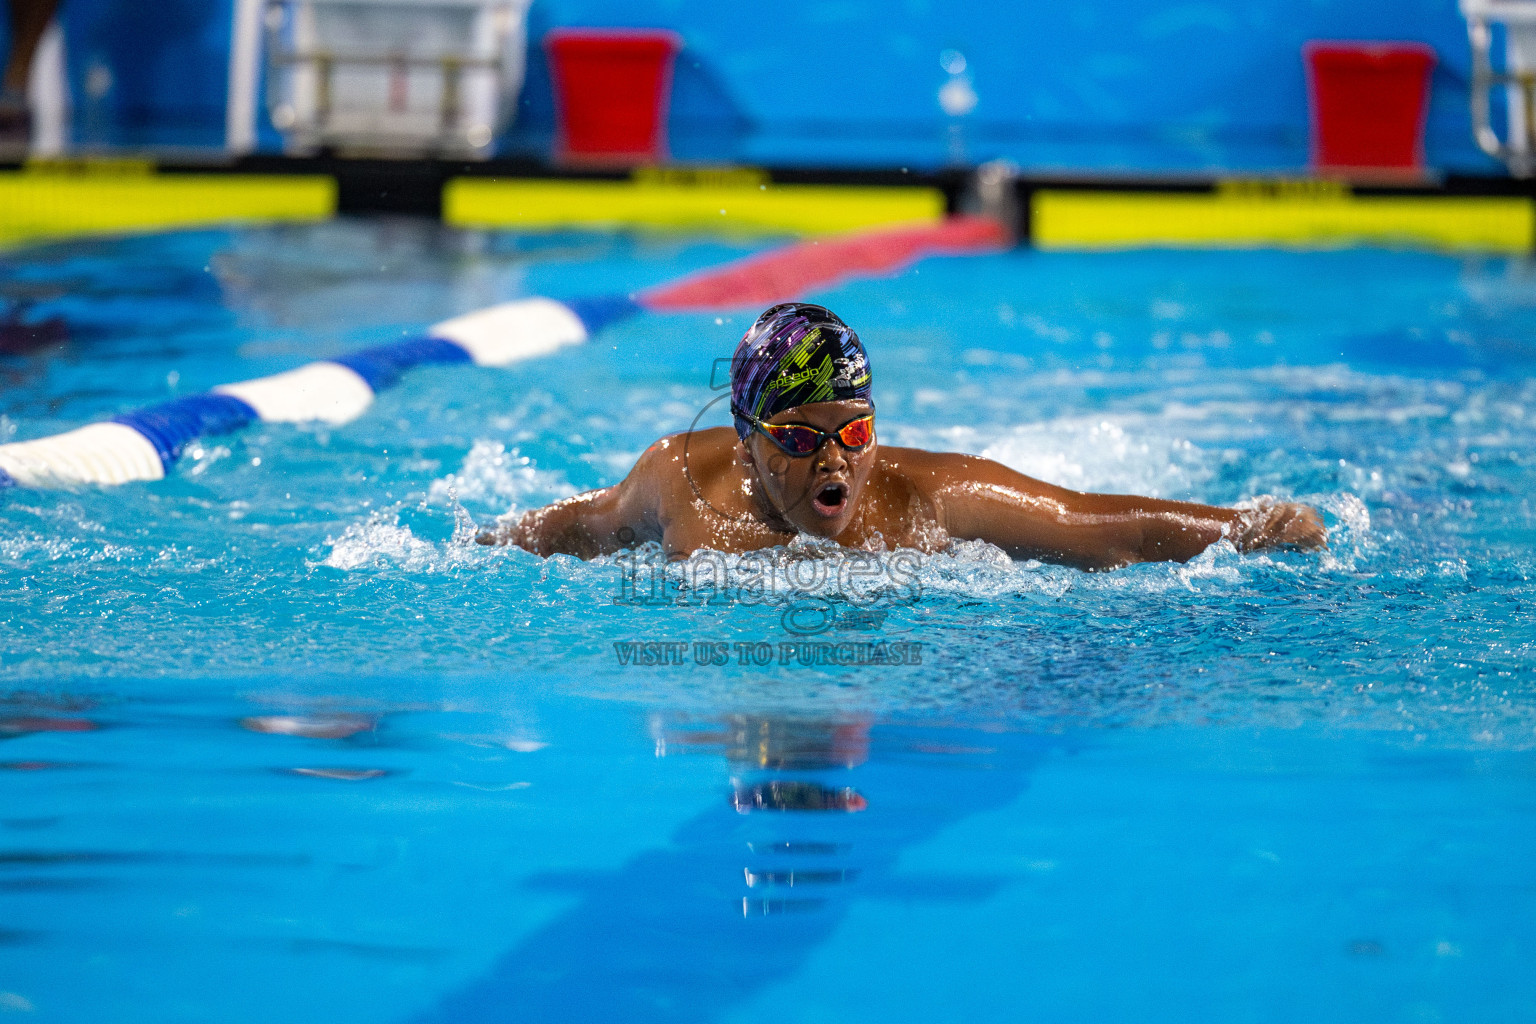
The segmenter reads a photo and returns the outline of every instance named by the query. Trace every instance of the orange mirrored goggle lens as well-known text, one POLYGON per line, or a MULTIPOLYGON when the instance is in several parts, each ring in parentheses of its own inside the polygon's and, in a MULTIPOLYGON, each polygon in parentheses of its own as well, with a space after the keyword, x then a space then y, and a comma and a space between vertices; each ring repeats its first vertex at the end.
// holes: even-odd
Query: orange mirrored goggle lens
POLYGON ((840 443, 846 448, 853 450, 859 450, 870 444, 873 439, 873 425, 874 419, 872 415, 853 420, 844 425, 837 433, 840 443))
POLYGON ((796 456, 808 455, 816 451, 827 437, 835 436, 846 449, 853 451, 862 450, 872 442, 874 415, 870 414, 848 422, 834 432, 825 432, 811 426, 799 424, 762 424, 762 429, 787 453, 796 456))

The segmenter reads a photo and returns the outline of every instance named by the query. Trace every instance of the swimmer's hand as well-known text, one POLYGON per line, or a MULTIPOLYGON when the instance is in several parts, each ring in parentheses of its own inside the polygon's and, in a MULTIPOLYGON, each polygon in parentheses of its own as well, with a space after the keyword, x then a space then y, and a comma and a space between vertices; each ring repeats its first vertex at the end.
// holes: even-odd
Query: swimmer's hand
POLYGON ((1229 536, 1236 548, 1244 553, 1269 549, 1318 550, 1327 548, 1327 531, 1318 512, 1312 507, 1297 503, 1283 502, 1269 502, 1252 509, 1241 510, 1239 516, 1229 527, 1229 536))
POLYGON ((478 532, 474 539, 476 544, 488 546, 498 546, 521 543, 518 538, 520 533, 521 517, 504 516, 478 532))

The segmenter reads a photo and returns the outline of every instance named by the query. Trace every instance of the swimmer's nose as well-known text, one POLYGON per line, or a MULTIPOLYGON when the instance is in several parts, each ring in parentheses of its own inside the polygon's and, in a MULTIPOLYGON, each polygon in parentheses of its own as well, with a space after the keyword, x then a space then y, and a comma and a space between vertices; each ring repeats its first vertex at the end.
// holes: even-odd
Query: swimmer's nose
POLYGON ((845 471, 848 467, 846 455, 842 448, 835 440, 829 439, 823 445, 817 456, 817 472, 836 473, 845 471))

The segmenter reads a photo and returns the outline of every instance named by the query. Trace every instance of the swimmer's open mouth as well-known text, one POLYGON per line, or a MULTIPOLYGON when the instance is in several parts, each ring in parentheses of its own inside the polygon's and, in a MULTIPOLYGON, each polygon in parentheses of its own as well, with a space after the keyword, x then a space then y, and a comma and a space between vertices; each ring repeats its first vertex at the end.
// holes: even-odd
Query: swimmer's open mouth
POLYGON ((840 483, 827 483, 818 488, 812 499, 812 504, 815 510, 820 514, 827 517, 834 517, 842 513, 846 507, 848 499, 848 490, 846 486, 840 483))

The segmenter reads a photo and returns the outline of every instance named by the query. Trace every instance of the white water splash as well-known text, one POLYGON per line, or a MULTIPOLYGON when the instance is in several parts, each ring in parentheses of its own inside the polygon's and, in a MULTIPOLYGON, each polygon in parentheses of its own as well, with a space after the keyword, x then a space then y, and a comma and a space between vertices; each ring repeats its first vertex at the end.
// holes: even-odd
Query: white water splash
POLYGON ((428 500, 436 504, 458 502, 492 505, 514 509, 528 503, 544 504, 577 492, 561 472, 538 469, 529 457, 520 454, 516 447, 509 452, 503 444, 489 441, 476 441, 458 471, 434 481, 429 487, 428 500))
POLYGON ((32 556, 40 556, 47 561, 121 562, 137 558, 139 554, 136 548, 105 542, 95 542, 91 539, 66 539, 56 536, 44 536, 32 533, 0 537, 0 561, 20 563, 30 560, 32 556))
POLYGON ((401 524, 396 513, 379 511, 362 522, 350 524, 339 538, 328 537, 326 543, 332 548, 320 565, 349 571, 367 567, 382 568, 394 565, 411 571, 432 571, 464 565, 474 558, 461 521, 457 525, 453 539, 439 544, 417 537, 408 526, 401 524))
POLYGON ((1163 418, 1121 417, 1065 417, 989 431, 968 427, 953 427, 930 430, 908 428, 896 430, 898 443, 927 449, 959 451, 990 458, 1028 476, 1075 490, 1137 493, 1155 497, 1187 497, 1214 476, 1217 459, 1182 436, 1170 434, 1163 418))
POLYGON ((333 548, 322 564, 334 568, 350 570, 372 565, 381 566, 393 563, 414 567, 428 564, 436 553, 433 545, 417 537, 407 528, 394 521, 387 521, 377 515, 364 522, 349 525, 340 538, 326 538, 333 548))
POLYGON ((1321 510, 1335 517, 1335 525, 1329 530, 1329 548, 1320 555, 1318 566, 1325 571, 1355 571, 1360 561, 1376 549, 1377 541, 1373 533, 1370 513, 1364 501, 1354 493, 1344 492, 1337 494, 1324 496, 1314 502, 1321 510))

